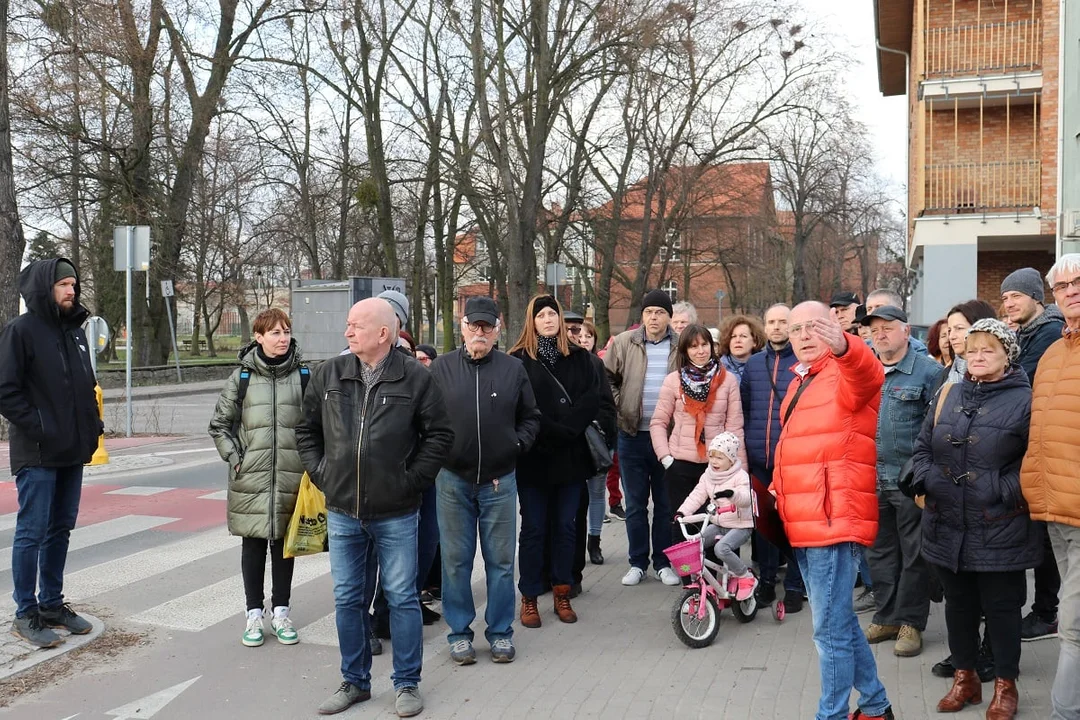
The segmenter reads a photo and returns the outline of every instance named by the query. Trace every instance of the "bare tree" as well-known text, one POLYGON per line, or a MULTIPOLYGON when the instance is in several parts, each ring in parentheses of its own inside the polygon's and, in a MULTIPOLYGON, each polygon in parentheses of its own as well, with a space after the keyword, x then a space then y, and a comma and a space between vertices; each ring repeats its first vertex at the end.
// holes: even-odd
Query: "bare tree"
POLYGON ((0 82, 0 328, 19 313, 18 289, 15 280, 20 268, 25 247, 25 239, 16 201, 16 184, 13 165, 9 87, 10 77, 8 42, 9 0, 0 0, 0 82))

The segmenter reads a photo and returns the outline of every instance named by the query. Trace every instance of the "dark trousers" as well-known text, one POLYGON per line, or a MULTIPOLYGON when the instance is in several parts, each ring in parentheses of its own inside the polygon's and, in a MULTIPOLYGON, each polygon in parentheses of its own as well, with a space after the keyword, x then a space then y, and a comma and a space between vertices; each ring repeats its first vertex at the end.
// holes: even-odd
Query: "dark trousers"
POLYGON ((549 533, 551 550, 550 571, 550 581, 552 585, 571 585, 575 540, 575 521, 581 497, 580 483, 568 483, 561 485, 518 485, 518 497, 520 506, 521 526, 519 541, 519 565, 520 569, 519 590, 523 596, 536 597, 546 590, 543 577, 545 544, 549 533))
POLYGON ((940 566, 936 568, 945 592, 945 610, 948 639, 954 667, 965 670, 975 670, 980 642, 979 630, 981 617, 985 616, 987 632, 993 653, 997 678, 1014 680, 1018 677, 1021 648, 1022 610, 1026 586, 1026 575, 1024 571, 997 572, 955 572, 940 566))
MULTIPOLYGON (((707 463, 696 463, 679 460, 675 460, 666 471, 665 475, 672 517, 668 518, 671 528, 671 544, 682 543, 685 539, 680 528, 680 524, 674 521, 674 513, 682 504, 690 493, 696 486, 702 475, 708 467, 707 463)), ((694 508, 691 512, 696 512, 701 508, 694 508)))
MULTIPOLYGON (((775 586, 780 563, 781 551, 762 534, 755 531, 753 541, 757 550, 757 560, 761 585, 771 587, 775 586)), ((784 580, 784 586, 785 590, 802 594, 806 591, 799 564, 792 555, 788 560, 784 580)), ((772 473, 762 468, 751 468, 751 474, 767 486, 771 485, 772 473)))
POLYGON ((268 541, 262 538, 243 537, 242 542, 242 553, 241 557, 242 573, 248 610, 264 608, 264 581, 266 558, 269 549, 271 560, 272 594, 270 607, 289 606, 295 558, 283 558, 284 540, 268 541))
POLYGON ((925 630, 929 609, 929 574, 927 566, 921 555, 921 510, 912 499, 905 496, 898 490, 880 490, 878 494, 879 516, 879 528, 875 543, 865 551, 873 581, 873 589, 877 607, 873 622, 882 625, 908 625, 920 631, 925 630))
POLYGON ((1042 564, 1035 568, 1035 594, 1032 610, 1037 616, 1047 622, 1057 621, 1059 597, 1061 586, 1061 578, 1051 542, 1046 529, 1046 524, 1042 522, 1034 523, 1042 534, 1044 543, 1044 552, 1042 564))
POLYGON ((589 503, 589 491, 587 485, 582 485, 579 500, 579 504, 575 518, 575 541, 573 571, 573 584, 581 584, 583 577, 583 573, 586 563, 588 527, 587 526, 588 520, 587 516, 589 503))

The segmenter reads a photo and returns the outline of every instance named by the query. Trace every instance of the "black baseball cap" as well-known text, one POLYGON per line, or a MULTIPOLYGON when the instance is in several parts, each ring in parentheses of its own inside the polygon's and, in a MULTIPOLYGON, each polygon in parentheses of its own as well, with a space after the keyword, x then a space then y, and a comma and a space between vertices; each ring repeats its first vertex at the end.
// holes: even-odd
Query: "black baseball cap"
POLYGON ((907 324, 908 318, 905 312, 898 307, 886 305, 878 308, 872 313, 867 314, 860 322, 865 326, 870 325, 871 321, 875 319, 880 319, 888 321, 893 321, 897 320, 907 324))
POLYGON ((857 294, 853 292, 838 292, 832 296, 829 305, 831 307, 846 307, 852 305, 857 305, 861 303, 857 294))
POLYGON ((466 302, 464 315, 470 323, 485 322, 493 326, 497 323, 499 315, 499 309, 493 298, 482 296, 470 297, 466 302))

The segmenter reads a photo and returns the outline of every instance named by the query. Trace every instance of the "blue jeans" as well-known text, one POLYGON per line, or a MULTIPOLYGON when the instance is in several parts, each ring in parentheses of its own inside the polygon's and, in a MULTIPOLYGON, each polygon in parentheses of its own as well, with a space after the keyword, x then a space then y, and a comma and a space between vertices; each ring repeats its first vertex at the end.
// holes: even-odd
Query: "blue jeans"
POLYGON ((359 520, 331 510, 328 514, 329 550, 334 589, 337 630, 343 678, 362 690, 371 690, 371 674, 370 633, 368 607, 370 600, 369 586, 376 580, 368 571, 370 547, 374 547, 381 573, 382 587, 389 605, 391 630, 393 638, 393 681, 395 689, 418 685, 421 674, 423 647, 423 629, 418 592, 416 588, 418 512, 377 520, 359 520))
POLYGON ((884 687, 878 678, 875 659, 854 612, 852 590, 863 551, 862 546, 849 542, 818 548, 796 548, 795 553, 809 594, 814 631, 814 641, 818 652, 821 683, 821 696, 816 720, 845 720, 848 716, 851 691, 853 687, 860 693, 858 706, 864 716, 881 716, 890 705, 884 687))
POLYGON ((672 512, 670 507, 664 468, 654 453, 649 433, 644 430, 633 437, 620 430, 618 437, 618 450, 623 487, 626 500, 626 527, 629 561, 630 565, 644 571, 648 568, 650 547, 650 529, 648 505, 651 494, 653 505, 653 517, 651 531, 653 567, 657 571, 671 565, 663 551, 672 544, 670 527, 672 512))
MULTIPOLYGON (((439 541, 439 533, 437 519, 435 486, 432 486, 423 493, 419 516, 417 590, 421 594, 437 553, 439 541)), ((368 583, 367 605, 372 607, 372 613, 376 619, 384 619, 388 614, 388 604, 379 582, 377 587, 372 583, 368 583)), ((367 577, 376 577, 378 570, 378 557, 371 547, 367 567, 367 577)))
POLYGON ((606 497, 606 471, 587 481, 588 494, 589 500, 587 513, 588 521, 588 536, 600 536, 603 522, 607 510, 606 497))
POLYGON ((567 483, 562 485, 520 486, 518 490, 522 522, 519 545, 520 567, 519 588, 523 596, 535 598, 545 591, 543 578, 545 547, 550 540, 550 585, 569 585, 573 583, 572 575, 576 540, 576 518, 580 503, 582 487, 577 483, 567 483))
POLYGON ((497 486, 490 482, 477 484, 443 468, 437 478, 437 505, 442 565, 442 607, 444 617, 450 629, 447 640, 452 644, 460 640, 473 640, 474 634, 470 626, 476 615, 471 583, 478 533, 485 566, 487 596, 485 636, 490 644, 499 638, 512 639, 515 610, 514 565, 517 528, 517 497, 516 474, 512 472, 500 478, 497 486))
POLYGON ((23 617, 41 606, 53 608, 63 604, 63 577, 71 531, 75 526, 80 505, 83 465, 76 465, 62 468, 26 467, 17 474, 16 485, 19 506, 11 556, 12 565, 13 597, 16 604, 16 617, 23 617), (36 592, 40 581, 40 594, 36 592))

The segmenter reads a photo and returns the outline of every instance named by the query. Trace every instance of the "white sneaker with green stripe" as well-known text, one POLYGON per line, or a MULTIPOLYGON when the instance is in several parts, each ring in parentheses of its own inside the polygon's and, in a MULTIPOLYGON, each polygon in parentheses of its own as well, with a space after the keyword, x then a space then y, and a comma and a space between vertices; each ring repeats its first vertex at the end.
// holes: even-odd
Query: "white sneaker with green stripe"
POLYGON ((285 645, 293 645, 299 642, 298 634, 289 617, 289 612, 290 608, 287 606, 278 606, 273 609, 273 616, 271 620, 271 626, 274 631, 279 642, 285 645))
POLYGON ((264 641, 264 634, 263 613, 262 609, 252 609, 247 611, 246 622, 246 627, 242 639, 243 646, 251 647, 257 647, 262 645, 264 641))

